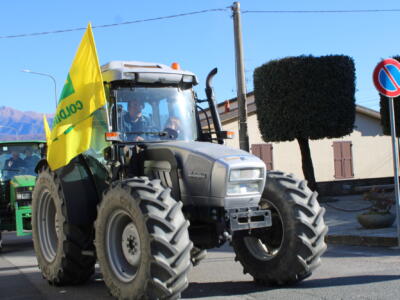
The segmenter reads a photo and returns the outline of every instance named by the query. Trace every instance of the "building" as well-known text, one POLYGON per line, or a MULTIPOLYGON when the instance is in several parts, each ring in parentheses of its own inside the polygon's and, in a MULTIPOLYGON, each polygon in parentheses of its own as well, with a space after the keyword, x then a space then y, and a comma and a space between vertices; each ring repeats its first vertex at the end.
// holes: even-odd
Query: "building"
MULTIPOLYGON (((356 106, 356 114, 354 131, 350 134, 341 138, 316 140, 310 140, 310 148, 316 180, 321 187, 325 183, 336 183, 336 189, 349 189, 355 186, 390 183, 393 179, 393 168, 391 138, 383 134, 380 122, 380 114, 373 110, 360 106, 356 106)), ((297 141, 273 143, 264 143, 259 130, 253 93, 249 93, 247 97, 248 103, 248 130, 251 152, 264 160, 268 169, 280 170, 292 173, 297 177, 303 178, 300 149, 297 141)), ((228 146, 239 148, 237 100, 229 100, 230 106, 229 112, 226 108, 226 104, 222 103, 218 107, 220 113, 223 129, 236 132, 235 138, 226 142, 228 146)))

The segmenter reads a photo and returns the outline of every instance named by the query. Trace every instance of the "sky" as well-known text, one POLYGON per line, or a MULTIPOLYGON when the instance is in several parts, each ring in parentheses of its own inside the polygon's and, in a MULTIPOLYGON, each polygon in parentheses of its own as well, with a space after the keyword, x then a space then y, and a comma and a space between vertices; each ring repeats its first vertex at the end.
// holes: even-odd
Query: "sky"
MULTIPOLYGON (((22 72, 23 68, 49 74, 55 78, 58 97, 61 91, 84 30, 61 33, 13 38, 2 38, 6 36, 86 27, 89 21, 94 26, 154 18, 210 9, 222 9, 226 10, 112 27, 93 29, 100 65, 113 60, 129 60, 161 63, 169 65, 173 62, 178 62, 182 68, 196 73, 200 83, 195 88, 199 98, 204 98, 205 78, 210 70, 217 66, 218 72, 213 81, 217 102, 236 97, 235 60, 232 15, 230 8, 234 1, 218 0, 121 1, 83 0, 55 1, 43 0, 0 1, 0 90, 0 106, 9 106, 19 110, 51 113, 55 112, 54 85, 51 78, 22 72)), ((400 9, 400 2, 393 0, 340 0, 332 1, 310 0, 283 0, 279 1, 257 0, 241 0, 240 4, 242 11, 243 48, 247 87, 248 93, 253 90, 252 76, 255 68, 271 60, 289 56, 310 55, 318 56, 334 54, 350 55, 354 60, 356 67, 356 103, 379 111, 379 98, 372 82, 372 72, 377 63, 382 59, 400 54, 400 43, 397 32, 400 12, 352 13, 253 13, 244 11, 300 11, 400 9)))

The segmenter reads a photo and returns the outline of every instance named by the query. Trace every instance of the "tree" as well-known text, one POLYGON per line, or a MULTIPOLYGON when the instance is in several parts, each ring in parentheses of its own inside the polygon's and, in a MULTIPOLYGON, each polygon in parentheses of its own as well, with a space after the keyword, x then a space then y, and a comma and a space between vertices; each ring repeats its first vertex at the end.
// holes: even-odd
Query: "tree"
MULTIPOLYGON (((386 135, 391 135, 390 119, 389 112, 388 97, 384 96, 380 94, 380 104, 381 124, 383 129, 383 133, 386 135)), ((395 122, 396 130, 396 136, 400 138, 400 97, 396 97, 394 100, 395 122)), ((400 56, 394 56, 393 58, 400 62, 400 56)))
POLYGON ((273 142, 297 140, 301 151, 303 172, 310 188, 316 191, 316 185, 311 155, 309 145, 309 139, 314 140, 325 138, 337 138, 349 134, 353 131, 355 116, 355 68, 352 58, 342 55, 331 55, 318 57, 308 56, 290 57, 271 61, 255 69, 254 74, 254 90, 259 128, 263 138, 267 142, 273 142))

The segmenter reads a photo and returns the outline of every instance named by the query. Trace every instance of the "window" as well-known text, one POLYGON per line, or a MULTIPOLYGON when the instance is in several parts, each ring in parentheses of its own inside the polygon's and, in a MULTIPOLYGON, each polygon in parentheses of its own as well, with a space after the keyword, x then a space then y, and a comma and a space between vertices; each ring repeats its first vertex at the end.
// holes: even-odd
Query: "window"
POLYGON ((335 173, 334 175, 335 179, 341 179, 352 178, 354 177, 353 168, 352 147, 352 143, 349 141, 333 142, 334 158, 334 169, 335 173))
POLYGON ((183 89, 176 87, 140 87, 121 87, 116 89, 117 113, 116 130, 120 131, 122 139, 126 142, 155 142, 171 140, 186 140, 191 141, 197 139, 197 130, 194 95, 192 89, 183 89))
POLYGON ((273 170, 273 154, 272 152, 273 148, 272 144, 253 144, 251 147, 252 154, 259 157, 262 161, 263 160, 266 165, 267 170, 273 170))

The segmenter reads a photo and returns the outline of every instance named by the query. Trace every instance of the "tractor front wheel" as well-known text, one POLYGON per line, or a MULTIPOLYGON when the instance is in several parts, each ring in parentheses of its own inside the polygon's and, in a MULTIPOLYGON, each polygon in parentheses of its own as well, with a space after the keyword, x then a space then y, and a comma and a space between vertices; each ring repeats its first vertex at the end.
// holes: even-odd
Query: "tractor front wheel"
POLYGON ((272 216, 272 227, 257 229, 250 231, 239 231, 234 233, 232 242, 236 254, 236 258, 243 265, 245 273, 249 273, 257 282, 268 285, 286 285, 293 284, 306 278, 319 265, 321 256, 327 248, 324 239, 327 232, 327 228, 324 223, 323 217, 325 209, 321 208, 317 200, 317 193, 310 190, 305 181, 298 180, 289 175, 279 172, 268 172, 265 189, 260 204, 261 208, 271 210, 272 216))
POLYGON ((100 267, 104 280, 112 295, 119 299, 164 299, 177 298, 188 285, 187 274, 191 267, 190 254, 192 243, 189 239, 188 229, 189 223, 185 218, 182 211, 182 203, 174 200, 170 195, 170 190, 162 187, 159 180, 150 181, 146 178, 134 178, 118 184, 106 192, 99 208, 96 224, 96 236, 95 243, 100 267))

